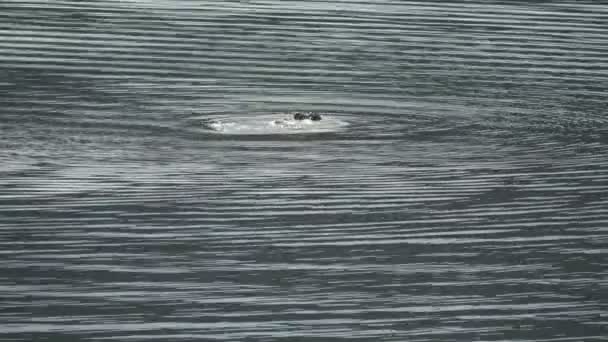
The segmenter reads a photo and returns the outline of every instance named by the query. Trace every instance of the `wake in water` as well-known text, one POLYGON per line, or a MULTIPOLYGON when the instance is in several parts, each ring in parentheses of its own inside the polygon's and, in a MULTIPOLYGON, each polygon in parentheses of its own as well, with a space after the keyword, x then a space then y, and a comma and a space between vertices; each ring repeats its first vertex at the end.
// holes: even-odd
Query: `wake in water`
POLYGON ((210 119, 203 121, 203 127, 213 132, 221 134, 261 135, 276 134, 291 134, 314 133, 337 132, 350 124, 334 116, 329 116, 325 115, 321 117, 320 114, 312 113, 296 113, 294 114, 271 114, 252 117, 248 116, 237 116, 221 117, 210 119))

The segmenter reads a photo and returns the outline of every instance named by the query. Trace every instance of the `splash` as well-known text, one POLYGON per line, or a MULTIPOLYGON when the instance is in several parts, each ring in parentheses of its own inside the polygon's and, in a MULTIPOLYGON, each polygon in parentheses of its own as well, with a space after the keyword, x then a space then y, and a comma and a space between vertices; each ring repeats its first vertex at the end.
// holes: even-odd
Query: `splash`
POLYGON ((237 135, 256 135, 289 134, 323 133, 340 131, 350 124, 337 117, 329 115, 324 115, 322 120, 318 121, 314 121, 309 119, 299 120, 295 120, 291 114, 274 114, 276 115, 246 116, 229 116, 210 119, 203 122, 203 126, 210 131, 220 134, 237 135))

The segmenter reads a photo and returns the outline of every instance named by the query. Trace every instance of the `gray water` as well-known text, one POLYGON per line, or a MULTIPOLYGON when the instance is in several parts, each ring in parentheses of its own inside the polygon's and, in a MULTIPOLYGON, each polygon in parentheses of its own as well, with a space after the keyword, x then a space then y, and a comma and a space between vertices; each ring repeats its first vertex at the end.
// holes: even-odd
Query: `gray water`
POLYGON ((601 1, 277 1, 190 1, 180 0, 84 1, 2 0, 0 12, 0 341, 607 341, 608 182, 608 4, 601 1), (350 124, 342 130, 304 134, 219 134, 204 127, 204 122, 218 117, 241 120, 295 112, 314 111, 350 124))

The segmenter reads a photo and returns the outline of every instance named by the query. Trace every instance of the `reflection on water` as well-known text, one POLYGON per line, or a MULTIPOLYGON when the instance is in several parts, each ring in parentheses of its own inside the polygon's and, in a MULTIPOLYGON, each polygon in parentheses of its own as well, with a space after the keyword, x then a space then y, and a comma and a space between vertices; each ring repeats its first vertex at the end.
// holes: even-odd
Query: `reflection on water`
POLYGON ((605 90, 608 86, 608 7, 594 2, 483 2, 125 1, 8 1, 0 6, 0 192, 0 341, 128 340, 409 341, 605 341, 603 328, 608 210, 608 122, 605 90), (297 111, 324 113, 321 122, 293 122, 288 114, 297 111))

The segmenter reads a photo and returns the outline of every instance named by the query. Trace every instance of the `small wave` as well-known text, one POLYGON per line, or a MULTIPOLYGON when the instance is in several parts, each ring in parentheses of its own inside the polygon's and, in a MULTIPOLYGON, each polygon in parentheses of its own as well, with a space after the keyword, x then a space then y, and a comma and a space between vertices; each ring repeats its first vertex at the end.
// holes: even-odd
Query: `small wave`
POLYGON ((207 119, 202 122, 203 127, 212 132, 220 134, 237 135, 260 135, 285 134, 323 133, 340 131, 350 124, 349 123, 334 116, 324 116, 322 120, 318 121, 313 121, 308 119, 302 120, 294 120, 292 116, 287 114, 272 114, 252 117, 246 116, 230 116, 207 119))

